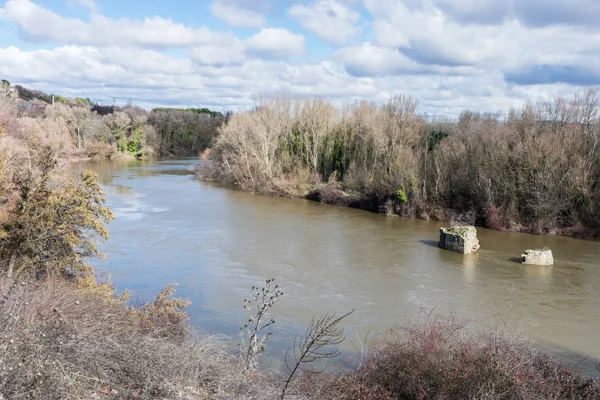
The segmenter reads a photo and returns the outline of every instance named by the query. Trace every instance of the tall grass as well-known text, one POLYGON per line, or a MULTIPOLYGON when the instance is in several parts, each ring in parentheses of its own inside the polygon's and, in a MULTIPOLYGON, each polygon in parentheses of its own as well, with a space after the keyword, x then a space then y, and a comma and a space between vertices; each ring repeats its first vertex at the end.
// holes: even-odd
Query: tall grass
POLYGON ((143 399, 273 398, 278 390, 268 374, 249 374, 235 355, 229 352, 224 342, 215 338, 191 333, 186 321, 181 319, 180 304, 176 299, 167 299, 171 293, 168 289, 141 310, 136 310, 106 296, 107 285, 101 292, 88 290, 60 280, 50 279, 42 282, 15 282, 8 280, 0 280, 0 398, 9 399, 87 399, 96 398, 143 399))

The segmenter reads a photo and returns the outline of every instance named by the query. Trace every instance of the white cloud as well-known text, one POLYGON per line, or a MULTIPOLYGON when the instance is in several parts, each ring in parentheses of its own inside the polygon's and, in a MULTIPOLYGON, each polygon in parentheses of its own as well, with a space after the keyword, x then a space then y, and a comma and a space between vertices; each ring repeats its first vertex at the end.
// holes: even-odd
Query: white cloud
POLYGON ((440 8, 450 17, 462 23, 469 24, 499 24, 508 19, 517 19, 527 27, 537 27, 563 25, 574 25, 596 27, 600 14, 600 3, 596 0, 571 0, 567 1, 561 0, 432 0, 432 4, 440 8))
POLYGON ((29 0, 8 0, 3 9, 0 9, 0 18, 13 22, 20 28, 22 35, 33 41, 53 41, 65 44, 73 44, 99 46, 130 46, 169 47, 186 46, 201 43, 211 43, 215 44, 226 43, 232 39, 231 35, 216 33, 205 27, 194 29, 158 16, 148 17, 143 20, 134 20, 126 18, 110 19, 98 14, 92 14, 90 23, 77 19, 60 16, 52 11, 34 3, 29 0))
MULTIPOLYGON (((267 17, 272 22, 283 16, 274 5, 283 5, 277 0, 216 0, 205 5, 220 13, 218 7, 233 7, 237 14, 222 16, 230 26, 259 27, 263 29, 246 39, 202 27, 190 27, 156 15, 144 19, 108 18, 92 10, 88 20, 69 18, 46 8, 45 3, 28 0, 6 0, 0 8, 0 23, 10 23, 19 28, 21 36, 30 40, 29 45, 0 48, 0 77, 38 89, 69 95, 79 95, 83 92, 93 99, 112 103, 111 97, 128 98, 143 106, 174 105, 191 105, 233 109, 249 107, 256 93, 286 92, 294 96, 321 96, 341 102, 349 100, 383 101, 392 94, 407 93, 419 98, 422 110, 431 114, 456 115, 465 107, 486 111, 504 110, 541 95, 550 96, 573 93, 579 87, 600 83, 600 28, 591 22, 600 7, 591 7, 593 0, 573 0, 573 4, 590 4, 589 15, 572 7, 572 3, 547 0, 541 8, 541 0, 362 0, 366 12, 357 13, 358 0, 307 0, 292 6, 287 14, 325 41, 340 47, 328 55, 329 46, 308 47, 305 38, 287 26, 265 27, 267 17), (368 41, 360 42, 358 26, 369 25, 368 41), (53 48, 36 50, 34 42, 59 43, 53 48)), ((91 0, 69 0, 83 2, 93 8, 91 0)))
POLYGON ((394 49, 385 47, 379 47, 369 43, 364 43, 359 46, 349 47, 336 51, 335 57, 344 64, 346 68, 352 75, 359 76, 380 76, 397 75, 405 73, 414 73, 420 71, 420 66, 415 62, 401 53, 394 49))
POLYGON ((208 45, 197 46, 190 51, 190 57, 196 65, 220 67, 235 65, 239 65, 249 60, 258 59, 272 60, 281 59, 286 59, 295 56, 301 55, 305 53, 305 40, 302 35, 294 34, 282 28, 266 28, 243 41, 238 39, 227 45, 216 46, 208 45))
POLYGON ((266 28, 245 40, 246 50, 249 54, 264 58, 284 58, 297 55, 302 55, 305 51, 305 40, 303 36, 299 34, 295 34, 283 28, 266 28))
POLYGON ((370 99, 381 91, 370 79, 357 79, 347 75, 343 70, 334 68, 331 63, 292 65, 287 63, 248 59, 238 65, 215 66, 211 65, 196 65, 188 59, 166 57, 156 52, 144 50, 124 51, 114 48, 97 49, 86 46, 62 46, 52 50, 22 51, 15 47, 0 48, 0 76, 7 77, 14 83, 28 82, 27 86, 68 95, 71 91, 74 95, 83 92, 94 100, 112 103, 111 97, 132 98, 135 103, 150 106, 177 104, 204 106, 223 106, 230 109, 244 108, 252 104, 253 98, 257 93, 289 93, 294 96, 322 96, 338 99, 370 99))
POLYGON ((289 63, 247 59, 238 64, 222 65, 199 65, 186 58, 172 58, 150 50, 123 50, 116 48, 97 49, 92 47, 70 45, 48 50, 22 51, 15 47, 0 49, 0 76, 7 77, 15 83, 28 82, 28 86, 66 95, 78 95, 82 92, 94 100, 112 104, 112 96, 131 100, 143 106, 174 105, 192 105, 238 109, 253 105, 253 96, 258 93, 288 93, 294 96, 321 96, 339 101, 367 100, 384 101, 393 93, 410 93, 421 100, 421 110, 436 114, 458 114, 462 108, 476 104, 483 110, 493 110, 515 104, 515 99, 508 96, 501 74, 479 75, 475 77, 453 77, 413 75, 409 80, 392 77, 356 78, 330 62, 293 65, 289 63), (499 88, 493 97, 489 95, 490 87, 499 88))
POLYGON ((265 25, 266 19, 264 15, 253 10, 242 8, 241 5, 227 0, 217 0, 212 3, 211 8, 213 15, 223 21, 227 24, 234 27, 260 28, 265 25))
MULTIPOLYGON (((597 58, 600 52, 596 44, 600 39, 600 31, 593 32, 581 26, 570 26, 566 25, 529 28, 516 18, 503 19, 497 23, 463 24, 448 15, 432 1, 408 5, 403 0, 365 0, 364 4, 372 16, 373 43, 381 46, 398 47, 407 55, 423 65, 435 64, 450 66, 468 65, 490 71, 519 69, 538 64, 560 64, 571 63, 583 56, 587 58, 597 58)), ((479 6, 470 0, 462 0, 461 10, 480 10, 479 6)), ((445 4, 447 0, 437 0, 445 4)))
POLYGON ((360 14, 356 11, 336 0, 318 0, 313 2, 311 6, 307 6, 299 4, 293 6, 289 9, 288 14, 295 19, 307 30, 314 33, 320 38, 328 43, 337 44, 342 44, 347 42, 360 33, 360 29, 356 25, 360 18, 360 14))
POLYGON ((92 12, 96 12, 98 8, 95 0, 68 0, 68 4, 78 5, 86 8, 90 11, 92 12))
POLYGON ((190 51, 190 58, 196 63, 200 65, 212 65, 219 66, 235 64, 241 64, 246 59, 245 48, 244 44, 241 41, 237 40, 229 46, 210 46, 212 45, 198 46, 190 51))
POLYGON ((25 80, 59 81, 68 83, 69 79, 86 82, 115 82, 124 83, 120 79, 157 75, 172 76, 189 75, 194 72, 192 61, 186 58, 176 59, 154 51, 139 49, 124 49, 116 47, 96 48, 88 46, 78 46, 68 45, 49 50, 22 51, 13 46, 0 50, 1 72, 7 75, 20 77, 25 80))

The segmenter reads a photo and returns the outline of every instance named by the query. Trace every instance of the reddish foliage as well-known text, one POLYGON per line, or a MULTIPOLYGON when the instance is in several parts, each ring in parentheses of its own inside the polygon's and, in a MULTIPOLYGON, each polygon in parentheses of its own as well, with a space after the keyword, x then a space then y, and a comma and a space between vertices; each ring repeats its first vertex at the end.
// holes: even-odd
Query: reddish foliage
POLYGON ((504 225, 502 221, 502 216, 501 212, 497 207, 490 203, 486 206, 485 211, 485 215, 486 227, 492 229, 502 231, 504 230, 504 225))
POLYGON ((16 134, 18 126, 17 121, 15 117, 8 113, 4 113, 0 112, 0 134, 4 133, 10 136, 12 136, 16 134))
POLYGON ((373 346, 373 354, 357 371, 341 379, 337 384, 340 397, 359 400, 374 399, 449 399, 479 398, 502 399, 600 399, 600 385, 598 381, 583 378, 569 368, 533 351, 525 344, 516 344, 503 339, 494 334, 483 336, 475 336, 467 332, 465 323, 449 319, 429 319, 392 331, 385 340, 373 346))

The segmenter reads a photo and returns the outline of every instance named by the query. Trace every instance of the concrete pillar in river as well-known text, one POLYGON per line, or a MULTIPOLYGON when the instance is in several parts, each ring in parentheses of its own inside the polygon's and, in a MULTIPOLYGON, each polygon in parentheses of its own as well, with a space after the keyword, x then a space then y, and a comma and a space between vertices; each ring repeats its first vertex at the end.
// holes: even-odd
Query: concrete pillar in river
POLYGON ((522 264, 537 265, 553 265, 553 255, 551 250, 532 250, 528 249, 521 255, 522 259, 522 264))
POLYGON ((477 251, 480 247, 477 237, 477 232, 475 226, 455 226, 457 227, 445 228, 440 228, 440 239, 438 244, 441 248, 465 254, 468 254, 477 251))

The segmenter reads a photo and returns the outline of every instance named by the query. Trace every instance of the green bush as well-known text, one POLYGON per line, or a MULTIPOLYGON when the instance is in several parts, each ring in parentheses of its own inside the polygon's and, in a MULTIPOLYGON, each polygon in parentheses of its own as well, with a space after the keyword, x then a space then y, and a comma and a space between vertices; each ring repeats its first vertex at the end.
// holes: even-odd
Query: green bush
POLYGON ((401 188, 396 191, 396 195, 397 199, 401 204, 405 204, 408 200, 408 198, 404 188, 401 188))

